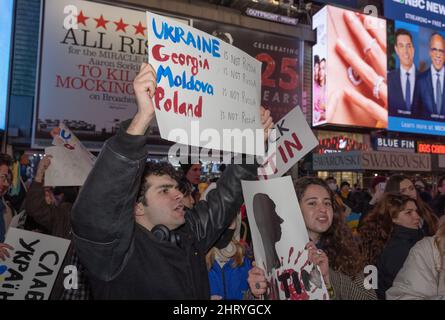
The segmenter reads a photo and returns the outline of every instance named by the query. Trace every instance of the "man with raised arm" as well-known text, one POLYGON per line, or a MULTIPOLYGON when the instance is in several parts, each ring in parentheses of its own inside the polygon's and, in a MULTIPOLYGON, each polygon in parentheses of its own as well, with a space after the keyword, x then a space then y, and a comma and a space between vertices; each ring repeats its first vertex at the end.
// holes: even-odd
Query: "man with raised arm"
MULTIPOLYGON (((152 98, 156 88, 156 75, 151 65, 143 64, 133 84, 139 110, 131 121, 122 123, 120 131, 106 142, 73 208, 72 217, 73 237, 80 260, 88 270, 95 299, 209 299, 209 285, 205 260, 205 254, 231 222, 243 201, 241 185, 241 179, 256 179, 256 165, 230 165, 217 184, 217 188, 209 193, 206 201, 201 201, 192 209, 185 209, 182 203, 182 194, 178 189, 176 173, 171 165, 146 163, 148 153, 147 130, 155 114, 152 98)), ((261 108, 261 116, 266 138, 268 130, 273 126, 270 112, 261 108)))

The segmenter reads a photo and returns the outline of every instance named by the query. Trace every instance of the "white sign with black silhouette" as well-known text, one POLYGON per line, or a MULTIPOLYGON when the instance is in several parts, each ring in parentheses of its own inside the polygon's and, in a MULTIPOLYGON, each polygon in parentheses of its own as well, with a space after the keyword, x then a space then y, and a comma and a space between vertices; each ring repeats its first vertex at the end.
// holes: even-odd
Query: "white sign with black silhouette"
POLYGON ((268 299, 292 300, 327 300, 329 296, 319 269, 308 261, 308 251, 304 249, 309 239, 302 214, 298 202, 291 178, 287 176, 285 177, 260 181, 242 181, 242 186, 252 238, 257 265, 264 270, 270 285, 266 294, 268 299))

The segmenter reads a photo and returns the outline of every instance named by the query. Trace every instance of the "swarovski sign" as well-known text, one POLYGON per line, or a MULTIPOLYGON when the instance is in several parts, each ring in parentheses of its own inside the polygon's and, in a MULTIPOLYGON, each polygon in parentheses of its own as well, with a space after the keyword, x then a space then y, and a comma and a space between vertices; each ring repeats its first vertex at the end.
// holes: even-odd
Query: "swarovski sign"
POLYGON ((393 152, 354 151, 352 152, 348 152, 331 154, 313 155, 313 170, 319 171, 324 170, 337 170, 341 171, 354 170, 373 170, 396 171, 404 171, 427 172, 431 171, 431 156, 428 154, 418 154, 402 152, 397 153, 393 152))

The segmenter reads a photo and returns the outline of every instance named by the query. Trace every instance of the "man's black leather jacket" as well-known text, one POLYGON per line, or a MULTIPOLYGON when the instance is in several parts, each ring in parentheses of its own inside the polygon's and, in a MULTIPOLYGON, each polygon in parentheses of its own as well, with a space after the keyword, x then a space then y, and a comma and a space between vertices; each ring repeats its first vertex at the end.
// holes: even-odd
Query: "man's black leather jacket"
POLYGON ((149 231, 134 221, 134 206, 148 153, 147 136, 133 136, 126 133, 124 123, 119 133, 107 141, 81 191, 72 211, 72 223, 74 244, 81 261, 88 271, 95 299, 209 299, 209 288, 205 255, 233 219, 243 201, 241 185, 241 179, 252 180, 256 175, 256 165, 232 165, 227 168, 217 184, 217 188, 209 192, 207 201, 200 201, 193 209, 186 212, 186 223, 177 230, 181 238, 180 246, 167 242, 161 242, 149 231))

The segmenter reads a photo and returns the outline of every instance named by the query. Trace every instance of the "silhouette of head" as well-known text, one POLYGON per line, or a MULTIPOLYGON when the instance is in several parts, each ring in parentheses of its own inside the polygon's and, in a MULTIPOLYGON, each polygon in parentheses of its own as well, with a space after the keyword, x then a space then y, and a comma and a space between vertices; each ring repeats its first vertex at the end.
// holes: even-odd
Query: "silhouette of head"
POLYGON ((281 223, 283 223, 283 219, 279 216, 275 210, 276 206, 273 200, 266 194, 258 193, 253 197, 253 211, 256 223, 258 227, 262 240, 266 256, 266 270, 268 274, 273 270, 271 269, 280 267, 280 261, 276 252, 275 245, 276 242, 280 241, 282 232, 281 231, 281 223))

